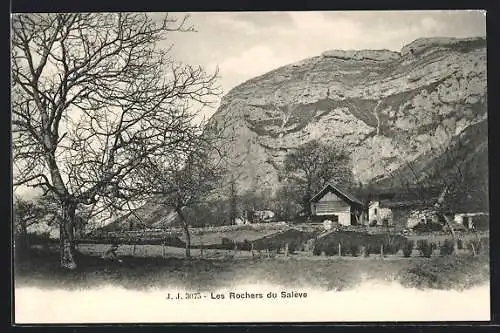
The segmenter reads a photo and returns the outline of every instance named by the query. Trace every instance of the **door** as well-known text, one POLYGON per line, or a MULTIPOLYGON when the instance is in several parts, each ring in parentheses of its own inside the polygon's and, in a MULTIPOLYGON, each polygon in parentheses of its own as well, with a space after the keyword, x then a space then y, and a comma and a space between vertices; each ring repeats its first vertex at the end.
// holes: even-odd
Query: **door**
POLYGON ((351 225, 356 226, 354 225, 358 225, 356 214, 354 211, 351 211, 351 225))
POLYGON ((462 219, 462 223, 465 228, 469 229, 470 225, 470 217, 466 216, 463 216, 462 219))

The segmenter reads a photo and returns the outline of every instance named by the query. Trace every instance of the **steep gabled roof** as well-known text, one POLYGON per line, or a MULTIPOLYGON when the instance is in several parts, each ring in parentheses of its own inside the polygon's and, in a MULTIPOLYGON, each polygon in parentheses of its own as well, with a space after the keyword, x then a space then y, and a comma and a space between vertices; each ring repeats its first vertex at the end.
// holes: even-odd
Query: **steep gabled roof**
POLYGON ((363 203, 353 195, 345 190, 342 189, 337 186, 336 186, 329 183, 323 187, 319 192, 310 199, 310 202, 315 202, 319 200, 325 195, 329 192, 332 192, 338 195, 350 203, 354 203, 356 204, 363 205, 363 203))

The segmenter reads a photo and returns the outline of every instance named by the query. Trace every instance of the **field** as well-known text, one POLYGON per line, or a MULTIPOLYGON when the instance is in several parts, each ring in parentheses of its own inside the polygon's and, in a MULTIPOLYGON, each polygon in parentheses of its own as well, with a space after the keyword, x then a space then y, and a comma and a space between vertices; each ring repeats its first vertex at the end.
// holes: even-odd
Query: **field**
MULTIPOLYGON (((285 242, 296 246, 294 254, 297 257, 311 257, 312 248, 305 252, 300 244, 304 244, 315 239, 321 232, 316 226, 316 230, 310 228, 302 232, 300 228, 265 228, 245 226, 233 226, 234 228, 222 231, 202 231, 198 229, 191 234, 191 254, 195 257, 211 258, 268 256, 268 250, 278 256, 283 255, 285 242), (259 251, 250 252, 251 244, 255 245, 254 249, 259 251), (236 242, 238 250, 234 250, 235 246, 232 242, 236 242), (277 254, 275 249, 279 249, 277 254)), ((134 245, 134 238, 127 236, 123 237, 124 241, 117 240, 120 245, 118 255, 123 256, 146 257, 185 257, 184 243, 186 239, 184 234, 179 234, 177 243, 169 242, 163 244, 161 233, 155 233, 154 242, 148 242, 149 236, 144 236, 135 239, 140 241, 134 245)), ((90 255, 100 255, 109 248, 110 240, 93 240, 89 242, 82 240, 78 246, 80 252, 90 255)), ((439 245, 450 239, 449 234, 433 232, 407 235, 406 238, 415 242, 425 239, 436 245, 435 252, 439 252, 439 245)), ((458 233, 457 236, 461 243, 459 248, 462 253, 471 250, 466 247, 470 242, 484 237, 488 238, 490 234, 482 232, 475 233, 458 233)), ((332 242, 332 251, 326 251, 326 255, 334 255, 338 254, 337 246, 340 241, 345 242, 351 234, 361 236, 363 233, 353 232, 335 232, 326 237, 340 239, 332 242)), ((380 232, 372 233, 369 238, 385 239, 384 234, 380 232)), ((402 256, 401 250, 396 253, 387 253, 385 254, 402 256)), ((414 249, 411 256, 419 256, 418 250, 414 249)), ((365 246, 369 244, 360 239, 360 245, 365 246)), ((350 249, 344 246, 342 253, 350 249)), ((380 249, 381 242, 376 244, 380 249)))
POLYGON ((294 257, 261 258, 204 259, 194 258, 190 260, 172 257, 138 257, 122 256, 123 263, 106 262, 98 257, 82 254, 79 258, 80 266, 75 272, 64 272, 58 269, 58 255, 53 251, 33 251, 29 260, 15 263, 15 287, 27 286, 78 289, 110 284, 135 289, 155 288, 181 286, 192 290, 205 291, 221 287, 230 287, 245 283, 263 283, 280 285, 290 287, 302 287, 313 286, 327 290, 340 290, 353 288, 364 279, 374 279, 399 282, 404 286, 423 288, 450 289, 462 289, 481 284, 489 280, 489 258, 485 255, 475 256, 461 255, 426 258, 401 258, 396 260, 384 259, 378 257, 366 258, 332 257, 321 260, 301 260, 294 257))
MULTIPOLYGON (((245 230, 241 231, 235 230, 233 231, 217 232, 213 232, 199 233, 191 236, 191 241, 192 245, 211 244, 221 244, 222 238, 226 238, 238 242, 243 242, 244 240, 253 241, 276 232, 275 230, 245 230)), ((186 240, 184 234, 180 235, 180 239, 185 242, 186 240)))
MULTIPOLYGON (((441 243, 446 239, 451 239, 450 235, 445 233, 428 233, 424 234, 417 234, 406 236, 407 238, 412 240, 417 241, 421 239, 426 239, 430 242, 441 243)), ((457 239, 461 239, 465 242, 472 240, 478 237, 489 237, 489 233, 485 232, 477 232, 476 234, 466 232, 468 233, 457 233, 457 239)))
MULTIPOLYGON (((78 243, 79 269, 73 273, 62 272, 58 267, 58 244, 54 243, 34 246, 30 255, 21 261, 16 261, 16 285, 38 285, 74 288, 88 287, 109 283, 136 289, 182 285, 191 289, 209 289, 219 287, 229 287, 235 284, 248 282, 277 284, 289 286, 315 286, 330 290, 340 290, 353 287, 363 280, 371 278, 388 281, 397 281, 403 285, 421 288, 462 289, 489 281, 489 260, 486 250, 473 257, 469 249, 463 248, 455 255, 441 255, 437 247, 429 258, 424 258, 415 247, 410 258, 404 258, 401 250, 395 253, 371 254, 367 257, 362 255, 354 256, 343 250, 340 257, 335 250, 338 245, 333 240, 334 252, 314 255, 312 250, 298 249, 290 253, 274 247, 268 250, 265 246, 308 240, 318 234, 293 230, 281 232, 277 230, 245 228, 241 230, 195 233, 192 238, 195 248, 191 249, 192 259, 185 259, 185 248, 155 244, 121 244, 117 252, 123 263, 106 262, 99 256, 110 247, 109 243, 78 243), (238 250, 231 246, 226 249, 199 249, 200 245, 221 244, 224 238, 239 242, 246 240, 255 244, 265 244, 262 250, 238 250)), ((449 238, 447 234, 408 235, 413 240, 426 239, 437 244, 449 238)), ((460 234, 460 238, 464 242, 488 236, 487 234, 460 234)), ((334 239, 339 237, 344 241, 342 233, 335 232, 334 239)))

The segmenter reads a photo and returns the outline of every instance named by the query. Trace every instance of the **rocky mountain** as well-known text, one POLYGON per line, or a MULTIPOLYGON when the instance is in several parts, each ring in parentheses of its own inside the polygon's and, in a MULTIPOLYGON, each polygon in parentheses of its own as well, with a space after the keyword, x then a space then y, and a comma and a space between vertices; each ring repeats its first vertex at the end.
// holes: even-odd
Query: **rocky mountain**
MULTIPOLYGON (((335 50, 292 64, 281 67, 237 86, 224 97, 218 110, 211 119, 208 128, 218 128, 223 122, 231 125, 225 128, 226 136, 235 138, 231 145, 223 144, 229 153, 232 174, 237 177, 237 192, 275 190, 282 184, 280 173, 284 156, 302 144, 314 139, 333 144, 349 153, 355 182, 383 191, 391 191, 405 183, 413 184, 445 181, 458 173, 469 180, 449 196, 456 209, 483 210, 488 208, 488 150, 486 40, 482 38, 457 39, 449 38, 418 39, 403 47, 399 53, 387 50, 335 50)), ((146 226, 160 228, 174 224, 177 220, 176 214, 166 207, 149 203, 133 214, 127 214, 105 228, 109 230, 141 230, 146 226)))
POLYGON ((402 177, 409 177, 408 165, 416 165, 420 177, 430 176, 428 170, 436 170, 439 165, 453 169, 460 163, 475 161, 483 165, 487 162, 487 96, 486 39, 478 37, 465 39, 443 38, 419 39, 403 47, 399 53, 387 50, 335 50, 279 68, 237 86, 224 97, 218 110, 211 119, 211 124, 217 124, 222 118, 231 120, 231 126, 225 130, 236 139, 229 150, 235 176, 239 174, 238 187, 240 192, 252 189, 276 189, 281 181, 279 172, 285 155, 302 144, 314 139, 333 144, 347 151, 351 157, 353 174, 357 183, 390 186, 402 181, 402 177), (444 164, 444 155, 453 157, 444 164))

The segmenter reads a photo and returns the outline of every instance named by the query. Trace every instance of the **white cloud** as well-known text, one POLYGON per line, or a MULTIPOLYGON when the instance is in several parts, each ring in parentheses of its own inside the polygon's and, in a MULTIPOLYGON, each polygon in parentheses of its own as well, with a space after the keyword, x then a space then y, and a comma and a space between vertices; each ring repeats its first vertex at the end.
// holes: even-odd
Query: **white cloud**
POLYGON ((255 76, 263 74, 277 67, 285 64, 290 61, 291 58, 277 56, 273 51, 271 47, 261 45, 257 45, 241 52, 239 55, 227 58, 220 62, 219 66, 222 75, 232 73, 230 74, 241 76, 255 76))
POLYGON ((255 25, 252 24, 246 21, 235 19, 233 15, 221 14, 216 16, 216 20, 217 18, 217 23, 229 29, 233 29, 241 32, 242 33, 250 35, 254 34, 258 32, 258 30, 255 25))
POLYGON ((422 30, 427 31, 433 31, 439 28, 440 28, 441 25, 442 24, 435 19, 430 17, 424 17, 423 19, 422 17, 421 24, 422 30))
POLYGON ((334 20, 329 19, 321 12, 290 12, 289 14, 296 29, 290 30, 285 30, 289 33, 294 34, 298 33, 301 35, 311 38, 321 37, 322 39, 340 41, 351 41, 356 39, 362 37, 362 30, 360 25, 358 22, 344 18, 338 18, 334 20))

